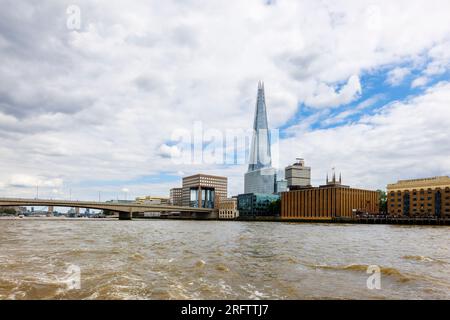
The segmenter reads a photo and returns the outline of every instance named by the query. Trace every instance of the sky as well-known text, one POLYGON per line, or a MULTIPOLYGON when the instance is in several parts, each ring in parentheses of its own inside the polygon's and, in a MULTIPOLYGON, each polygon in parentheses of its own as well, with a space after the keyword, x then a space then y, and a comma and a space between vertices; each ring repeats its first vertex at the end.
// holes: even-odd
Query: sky
MULTIPOLYGON (((50 1, 0 0, 0 184, 0 197, 18 197, 90 200, 130 199, 142 195, 169 196, 169 188, 181 186, 181 177, 191 174, 202 173, 228 176, 230 197, 243 192, 243 178, 248 166, 243 162, 179 161, 187 142, 182 139, 201 127, 204 133, 252 129, 258 81, 264 81, 269 125, 278 136, 275 152, 279 169, 301 157, 312 167, 312 185, 322 184, 333 168, 342 173, 343 183, 358 188, 382 189, 399 179, 411 179, 450 174, 450 24, 448 20, 449 0, 368 1, 354 0, 249 0, 243 1, 223 0, 50 1)), ((217 141, 205 134, 203 147, 218 146, 217 141)))

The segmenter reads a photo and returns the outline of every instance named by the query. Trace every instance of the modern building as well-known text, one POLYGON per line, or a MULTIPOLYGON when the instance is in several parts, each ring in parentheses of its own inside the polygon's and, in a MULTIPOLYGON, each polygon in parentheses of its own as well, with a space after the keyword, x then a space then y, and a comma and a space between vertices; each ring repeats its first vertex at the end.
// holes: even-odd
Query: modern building
POLYGON ((182 205, 184 206, 208 208, 216 208, 218 199, 227 199, 227 177, 216 176, 203 174, 199 174, 183 178, 182 187, 182 205))
POLYGON ((425 217, 450 217, 450 177, 445 176, 431 178, 408 180, 401 180, 396 183, 387 185, 387 211, 390 216, 425 217))
POLYGON ((135 202, 139 204, 158 205, 168 205, 170 200, 166 197, 145 196, 144 196, 140 197, 135 198, 135 202))
POLYGON ((170 190, 170 204, 176 206, 182 206, 183 190, 183 188, 173 188, 171 189, 170 190))
POLYGON ((285 192, 281 194, 281 218, 287 220, 330 220, 336 217, 345 217, 350 218, 362 213, 371 214, 379 214, 379 193, 375 191, 351 188, 343 185, 335 179, 335 175, 333 173, 333 179, 329 181, 323 186, 306 188, 285 192))
POLYGON ((279 194, 279 193, 288 191, 287 185, 287 181, 283 179, 276 179, 275 189, 275 193, 279 194))
POLYGON ((235 219, 239 217, 239 212, 237 206, 237 198, 227 198, 225 199, 220 199, 219 204, 218 202, 219 215, 219 219, 235 219))
POLYGON ((238 195, 237 200, 237 205, 239 213, 239 217, 245 218, 268 217, 278 216, 280 214, 275 211, 275 204, 280 198, 280 196, 275 194, 267 194, 250 193, 238 195))
POLYGON ((260 81, 258 84, 256 108, 253 129, 253 133, 251 145, 248 170, 244 177, 244 193, 259 193, 270 194, 275 192, 276 186, 276 173, 274 168, 272 168, 271 152, 270 147, 270 136, 268 126, 267 113, 265 99, 264 84, 260 81))
POLYGON ((290 191, 305 188, 311 188, 311 168, 306 166, 305 165, 305 161, 301 158, 297 158, 297 162, 285 168, 285 178, 287 181, 287 187, 290 191))

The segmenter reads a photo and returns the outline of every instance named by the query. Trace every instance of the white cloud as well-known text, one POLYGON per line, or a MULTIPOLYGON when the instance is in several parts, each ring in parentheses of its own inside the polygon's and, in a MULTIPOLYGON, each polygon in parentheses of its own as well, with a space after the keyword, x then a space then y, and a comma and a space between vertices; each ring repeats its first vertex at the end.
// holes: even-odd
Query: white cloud
POLYGON ((24 188, 31 187, 35 188, 38 187, 48 187, 50 188, 55 187, 59 187, 63 185, 63 180, 59 178, 47 178, 36 176, 24 174, 15 174, 10 177, 9 182, 9 186, 14 187, 24 188))
POLYGON ((168 146, 167 144, 162 144, 159 149, 160 155, 164 158, 171 158, 169 159, 175 158, 179 158, 181 155, 182 154, 180 149, 176 145, 172 146, 168 146))
POLYGON ((412 72, 407 68, 401 67, 397 67, 389 72, 386 81, 389 84, 393 86, 397 86, 401 84, 405 78, 407 76, 412 72))
POLYGON ((411 84, 411 88, 416 88, 425 86, 430 80, 428 77, 422 76, 413 80, 413 82, 411 84))
POLYGON ((358 104, 354 107, 341 112, 334 116, 330 116, 326 113, 326 119, 322 121, 322 125, 331 125, 341 123, 346 120, 350 117, 360 113, 382 100, 385 96, 383 94, 379 94, 371 97, 365 100, 358 104))
POLYGON ((356 99, 361 95, 362 91, 361 84, 358 75, 354 75, 349 78, 347 83, 338 91, 331 87, 323 83, 319 84, 316 90, 312 95, 312 96, 306 99, 305 104, 308 106, 318 108, 329 108, 336 107, 342 105, 348 104, 356 99))

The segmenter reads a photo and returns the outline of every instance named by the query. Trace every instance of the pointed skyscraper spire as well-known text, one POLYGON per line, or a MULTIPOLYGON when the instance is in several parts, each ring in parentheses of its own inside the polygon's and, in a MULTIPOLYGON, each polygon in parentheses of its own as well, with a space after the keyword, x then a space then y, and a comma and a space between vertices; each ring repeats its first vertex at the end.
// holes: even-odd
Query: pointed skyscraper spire
POLYGON ((266 105, 265 100, 264 83, 259 80, 258 85, 256 108, 254 121, 252 142, 250 154, 250 161, 248 171, 252 171, 268 167, 271 167, 271 161, 270 140, 268 126, 266 105))

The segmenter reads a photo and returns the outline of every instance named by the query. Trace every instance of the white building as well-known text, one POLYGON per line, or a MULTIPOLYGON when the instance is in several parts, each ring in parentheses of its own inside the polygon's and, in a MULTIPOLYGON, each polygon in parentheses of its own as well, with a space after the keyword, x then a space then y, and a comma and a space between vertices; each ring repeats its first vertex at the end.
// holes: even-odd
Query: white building
POLYGON ((226 198, 224 199, 220 199, 218 204, 219 214, 219 219, 235 219, 239 217, 239 212, 237 208, 237 199, 235 198, 226 198))

